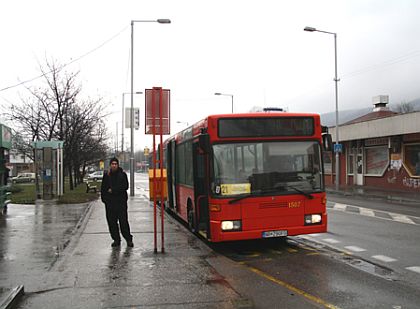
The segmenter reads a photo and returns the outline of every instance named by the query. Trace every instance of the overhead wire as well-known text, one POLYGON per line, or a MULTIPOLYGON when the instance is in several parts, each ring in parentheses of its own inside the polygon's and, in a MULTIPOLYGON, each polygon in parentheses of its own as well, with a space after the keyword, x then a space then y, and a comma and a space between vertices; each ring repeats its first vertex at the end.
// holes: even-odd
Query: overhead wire
MULTIPOLYGON (((85 53, 78 57, 63 65, 61 68, 62 69, 80 60, 101 48, 113 40, 126 30, 129 26, 126 26, 116 34, 99 45, 93 49, 85 53)), ((10 86, 5 87, 0 89, 0 92, 7 90, 26 84, 43 77, 44 76, 53 72, 55 70, 51 70, 47 72, 37 76, 18 83, 10 86)))

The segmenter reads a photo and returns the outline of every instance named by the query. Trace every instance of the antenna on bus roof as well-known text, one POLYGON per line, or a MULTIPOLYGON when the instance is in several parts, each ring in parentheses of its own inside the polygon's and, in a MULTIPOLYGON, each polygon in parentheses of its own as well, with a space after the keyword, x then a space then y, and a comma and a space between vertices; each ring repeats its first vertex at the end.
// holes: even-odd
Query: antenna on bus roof
POLYGON ((266 107, 268 108, 263 108, 263 111, 266 112, 282 112, 284 111, 283 108, 273 107, 266 107))

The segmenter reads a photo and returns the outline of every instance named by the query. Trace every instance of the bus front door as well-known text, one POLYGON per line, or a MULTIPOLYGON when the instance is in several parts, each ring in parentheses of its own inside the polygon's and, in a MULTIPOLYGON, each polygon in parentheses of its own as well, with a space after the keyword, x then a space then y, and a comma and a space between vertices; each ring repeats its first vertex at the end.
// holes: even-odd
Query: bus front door
POLYGON ((171 209, 176 211, 176 189, 175 184, 176 186, 175 179, 175 140, 171 140, 168 144, 166 150, 167 173, 168 198, 169 206, 171 209))
POLYGON ((208 239, 210 239, 209 219, 208 202, 208 181, 207 154, 202 151, 199 146, 198 142, 193 143, 193 160, 194 182, 195 214, 197 222, 197 230, 199 234, 208 239))

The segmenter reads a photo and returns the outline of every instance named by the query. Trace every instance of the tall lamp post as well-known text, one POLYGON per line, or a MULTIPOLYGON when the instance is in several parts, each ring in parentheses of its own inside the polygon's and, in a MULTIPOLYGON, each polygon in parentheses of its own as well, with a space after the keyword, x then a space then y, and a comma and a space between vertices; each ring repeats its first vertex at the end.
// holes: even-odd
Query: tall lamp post
MULTIPOLYGON (((335 112, 336 118, 335 116, 336 128, 336 145, 338 145, 339 145, 339 123, 338 100, 338 83, 340 79, 338 79, 337 72, 337 33, 320 30, 317 29, 313 27, 306 27, 305 26, 304 31, 313 32, 319 32, 323 33, 332 34, 334 37, 334 41, 335 63, 335 76, 334 80, 335 84, 335 112)), ((335 170, 336 172, 335 185, 337 192, 339 189, 340 170, 339 157, 339 151, 338 146, 336 147, 338 148, 333 150, 335 150, 335 170)))
POLYGON ((171 23, 170 19, 158 19, 156 20, 131 20, 131 113, 130 111, 131 119, 130 123, 131 141, 130 164, 130 196, 134 196, 134 188, 135 184, 134 177, 134 123, 133 91, 134 71, 133 66, 134 68, 134 23, 141 23, 154 22, 162 24, 167 24, 171 23))
POLYGON ((224 96, 230 96, 231 98, 231 109, 232 115, 234 111, 233 106, 233 94, 226 94, 217 92, 213 95, 224 96))

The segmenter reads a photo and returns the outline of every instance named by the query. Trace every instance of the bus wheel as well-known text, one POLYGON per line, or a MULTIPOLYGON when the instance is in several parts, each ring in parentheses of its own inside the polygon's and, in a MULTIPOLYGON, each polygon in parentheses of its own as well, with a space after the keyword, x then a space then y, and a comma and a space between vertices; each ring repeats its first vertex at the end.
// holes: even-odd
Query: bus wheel
POLYGON ((188 226, 191 232, 195 233, 194 224, 194 214, 193 210, 189 208, 188 211, 188 226))

